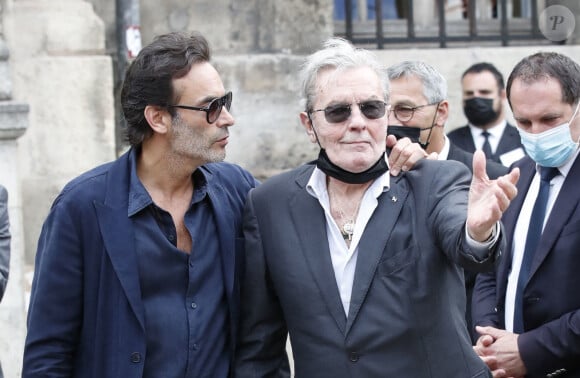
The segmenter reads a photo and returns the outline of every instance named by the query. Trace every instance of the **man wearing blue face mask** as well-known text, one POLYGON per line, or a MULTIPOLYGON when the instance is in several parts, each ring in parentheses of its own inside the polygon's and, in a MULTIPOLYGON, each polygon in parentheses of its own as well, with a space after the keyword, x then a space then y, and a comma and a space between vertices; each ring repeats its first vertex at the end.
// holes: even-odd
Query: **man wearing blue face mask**
POLYGON ((493 65, 486 62, 480 62, 469 67, 462 75, 461 82, 464 113, 468 121, 468 125, 455 129, 448 134, 449 139, 461 149, 472 153, 477 149, 483 150, 487 158, 507 166, 520 159, 525 155, 517 130, 506 121, 505 106, 506 93, 502 73, 493 65))
POLYGON ((516 65, 507 82, 507 94, 523 144, 529 155, 515 164, 521 170, 521 178, 517 185, 519 194, 502 217, 508 239, 509 256, 504 256, 495 272, 478 276, 473 296, 473 320, 480 335, 475 350, 495 373, 494 377, 580 377, 580 296, 575 292, 580 286, 580 189, 580 162, 578 144, 580 137, 579 103, 580 99, 580 65, 564 55, 556 53, 538 53, 525 58, 516 65))

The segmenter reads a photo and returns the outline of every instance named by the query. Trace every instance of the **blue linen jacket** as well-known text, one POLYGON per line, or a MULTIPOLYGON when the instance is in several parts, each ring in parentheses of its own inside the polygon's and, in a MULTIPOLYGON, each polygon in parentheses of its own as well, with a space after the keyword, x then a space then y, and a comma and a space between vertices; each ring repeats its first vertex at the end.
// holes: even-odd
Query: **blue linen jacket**
MULTIPOLYGON (((28 330, 25 346, 22 377, 117 377, 121 378, 142 377, 144 361, 147 357, 144 323, 144 308, 141 298, 133 221, 128 216, 128 199, 131 165, 135 152, 131 150, 113 162, 105 164, 83 174, 66 185, 55 201, 43 226, 39 241, 28 316, 28 330)), ((239 275, 243 262, 242 214, 247 192, 258 184, 250 173, 235 165, 227 163, 211 163, 200 168, 206 173, 209 195, 216 220, 230 320, 230 349, 233 357, 239 314, 239 275)))

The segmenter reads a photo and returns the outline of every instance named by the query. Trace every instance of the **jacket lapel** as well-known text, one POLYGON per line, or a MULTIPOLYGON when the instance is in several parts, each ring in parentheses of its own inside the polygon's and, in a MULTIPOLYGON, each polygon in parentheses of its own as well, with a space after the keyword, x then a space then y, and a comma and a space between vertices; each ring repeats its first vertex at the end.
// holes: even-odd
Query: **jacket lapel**
POLYGON ((534 256, 530 270, 530 278, 533 276, 552 248, 564 227, 570 218, 577 205, 580 200, 580 192, 578 189, 578 182, 577 178, 580 177, 580 158, 577 157, 569 172, 562 186, 548 218, 539 243, 538 248, 534 256))
POLYGON ((498 146, 496 150, 495 156, 499 156, 507 152, 514 150, 514 145, 520 145, 520 138, 519 134, 515 128, 516 127, 506 124, 504 131, 500 139, 498 146))
POLYGON ((232 305, 232 297, 234 286, 236 250, 235 240, 236 230, 234 230, 232 221, 236 218, 231 209, 227 206, 228 200, 221 185, 212 185, 213 176, 210 172, 208 175, 208 194, 212 204, 213 211, 216 221, 217 230, 219 238, 220 253, 223 271, 223 276, 228 302, 232 305))
POLYGON ((395 225, 400 212, 408 196, 408 188, 404 185, 400 175, 395 178, 391 177, 390 189, 386 192, 382 193, 378 200, 378 204, 365 229, 358 247, 358 254, 349 311, 349 315, 347 320, 346 333, 350 330, 358 314, 367 294, 376 272, 377 266, 379 262, 385 253, 394 253, 397 251, 389 251, 387 247, 387 242, 395 225))
POLYGON ((321 298, 326 304, 339 329, 345 335, 346 323, 346 317, 338 289, 330 255, 328 244, 325 214, 317 200, 304 189, 313 169, 308 169, 298 176, 296 182, 300 186, 290 204, 290 214, 302 247, 301 250, 309 268, 311 276, 319 289, 321 298))
POLYGON ((105 203, 94 203, 103 241, 106 250, 129 303, 135 314, 142 328, 144 329, 144 309, 141 297, 138 267, 134 241, 134 226, 132 221, 128 216, 128 197, 131 161, 130 156, 131 152, 128 152, 112 164, 108 176, 105 203))
POLYGON ((466 151, 475 151, 475 145, 471 132, 469 125, 468 125, 461 129, 462 139, 464 140, 466 147, 466 151))

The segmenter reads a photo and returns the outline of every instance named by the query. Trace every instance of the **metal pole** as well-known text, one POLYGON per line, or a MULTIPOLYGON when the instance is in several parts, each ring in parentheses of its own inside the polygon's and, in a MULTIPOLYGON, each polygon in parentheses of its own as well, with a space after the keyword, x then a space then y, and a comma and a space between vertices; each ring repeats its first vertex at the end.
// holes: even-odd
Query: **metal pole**
POLYGON ((383 23, 382 5, 382 1, 384 0, 375 0, 375 19, 376 27, 377 47, 378 49, 382 49, 384 48, 383 37, 383 28, 382 21, 383 23))
POLYGON ((126 70, 131 61, 136 57, 141 48, 140 21, 140 7, 139 0, 116 0, 116 14, 117 60, 115 76, 116 122, 116 150, 118 155, 124 150, 123 141, 123 136, 125 127, 125 123, 120 105, 120 93, 126 70))

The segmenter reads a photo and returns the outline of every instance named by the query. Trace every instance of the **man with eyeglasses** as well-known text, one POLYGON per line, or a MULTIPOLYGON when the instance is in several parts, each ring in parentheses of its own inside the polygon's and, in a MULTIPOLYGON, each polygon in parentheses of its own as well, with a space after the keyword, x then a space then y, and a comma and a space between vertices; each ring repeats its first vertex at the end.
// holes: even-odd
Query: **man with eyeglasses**
POLYGON ((28 329, 24 354, 23 377, 206 377, 227 378, 231 373, 239 308, 238 272, 243 252, 241 222, 243 205, 247 192, 258 184, 250 173, 235 165, 223 162, 234 117, 229 113, 233 94, 225 90, 219 75, 210 62, 210 51, 206 39, 198 33, 161 35, 142 50, 127 70, 121 96, 130 150, 116 161, 91 170, 67 184, 52 206, 40 235, 28 316, 28 329))
MULTIPOLYGON (((447 99, 447 83, 443 75, 432 66, 422 61, 404 61, 388 67, 387 72, 391 87, 391 112, 389 116, 389 126, 387 132, 398 137, 407 137, 423 146, 428 154, 437 153, 438 159, 459 161, 472 170, 473 160, 473 154, 460 149, 446 137, 444 129, 449 113, 449 103, 447 99)), ((477 334, 471 323, 471 299, 477 273, 473 271, 465 270, 466 305, 465 320, 473 342, 478 338, 477 334)), ((500 164, 488 159, 486 163, 486 171, 489 178, 495 179, 507 173, 508 169, 500 164)))
MULTIPOLYGON (((391 92, 391 111, 389 117, 389 127, 387 132, 399 138, 408 137, 411 141, 418 142, 429 154, 436 153, 439 160, 454 160, 462 162, 471 170, 472 168, 473 154, 460 149, 446 137, 444 130, 449 113, 449 103, 447 99, 447 81, 433 66, 421 61, 404 61, 387 68, 387 74, 390 82, 391 92)), ((495 179, 507 173, 507 168, 488 159, 486 163, 486 172, 490 178, 495 179)))
MULTIPOLYGON (((38 247, 28 318, 28 330, 24 355, 23 377, 149 377, 226 378, 231 376, 239 313, 239 273, 243 265, 242 212, 247 192, 258 184, 252 175, 238 166, 223 162, 230 128, 235 123, 231 113, 232 93, 226 90, 218 73, 210 62, 210 51, 206 39, 200 34, 170 33, 159 37, 141 51, 127 71, 121 95, 130 150, 116 161, 87 172, 69 183, 55 201, 42 230, 38 247)), ((395 167, 411 165, 426 155, 420 148, 406 140, 394 145, 395 167)))
POLYGON ((491 270, 505 245, 498 221, 514 195, 519 170, 491 181, 485 175, 485 159, 481 151, 475 154, 473 181, 466 167, 457 162, 422 159, 412 170, 391 178, 385 156, 389 97, 388 80, 382 65, 370 51, 356 48, 343 39, 334 38, 325 42, 324 47, 307 58, 300 73, 304 111, 299 115, 311 142, 320 145, 318 160, 271 178, 249 193, 245 210, 246 264, 242 282, 240 335, 235 368, 236 377, 289 377, 285 345, 289 333, 296 377, 339 378, 355 377, 374 378, 394 377, 411 378, 491 377, 491 372, 474 352, 464 321, 465 293, 461 265, 478 271, 491 270))

